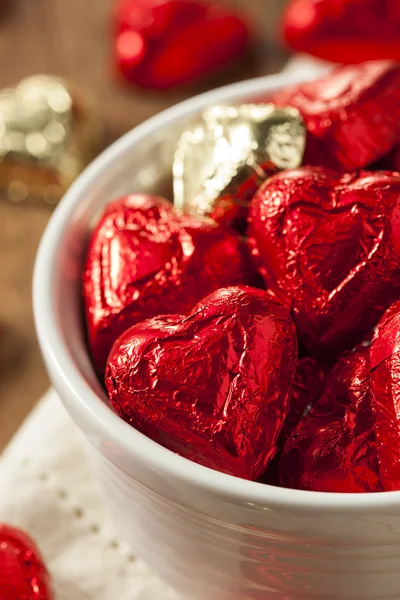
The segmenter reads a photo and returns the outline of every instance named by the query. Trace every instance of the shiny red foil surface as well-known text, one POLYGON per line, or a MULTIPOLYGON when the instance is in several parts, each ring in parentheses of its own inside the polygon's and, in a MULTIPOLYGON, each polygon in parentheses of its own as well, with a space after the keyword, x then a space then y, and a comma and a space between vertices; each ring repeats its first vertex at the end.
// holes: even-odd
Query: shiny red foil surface
POLYGON ((287 435, 296 427, 302 418, 315 404, 320 398, 326 376, 325 372, 314 358, 310 357, 298 359, 292 383, 290 398, 290 410, 284 425, 284 434, 287 435))
POLYGON ((358 349, 340 360, 329 375, 322 396, 312 410, 303 418, 286 443, 278 465, 279 480, 282 486, 306 490, 330 492, 371 492, 382 491, 378 465, 376 441, 369 380, 369 347, 358 349))
POLYGON ((270 96, 269 100, 281 106, 288 105, 296 107, 301 113, 306 123, 308 135, 304 164, 321 165, 343 171, 348 171, 368 166, 400 143, 400 65, 392 61, 375 61, 355 65, 340 67, 318 80, 283 89, 270 96))
POLYGON ((304 357, 298 359, 293 377, 290 396, 290 409, 277 443, 277 452, 275 456, 260 479, 262 483, 279 486, 279 465, 280 455, 287 439, 291 437, 294 429, 320 398, 326 376, 325 370, 323 370, 316 360, 311 357, 304 357))
POLYGON ((287 7, 283 18, 282 29, 283 36, 288 45, 294 50, 308 53, 328 61, 345 64, 356 63, 368 60, 389 59, 400 61, 400 40, 399 36, 400 20, 400 6, 398 0, 292 0, 287 7))
POLYGON ((103 372, 108 354, 116 338, 130 326, 144 319, 173 312, 186 313, 204 296, 221 287, 252 282, 246 246, 236 235, 210 221, 198 220, 176 214, 169 202, 161 198, 143 195, 130 195, 115 201, 107 207, 92 235, 89 245, 83 276, 83 292, 90 348, 95 365, 99 373, 103 372))
POLYGON ((275 453, 277 440, 289 408, 289 390, 296 362, 297 346, 294 326, 286 309, 270 297, 266 291, 240 286, 218 290, 199 303, 188 316, 172 315, 158 317, 138 324, 126 331, 115 343, 108 359, 105 381, 111 403, 121 417, 152 439, 183 456, 208 467, 247 479, 258 479, 275 453))
POLYGON ((241 17, 222 4, 204 2, 200 0, 118 0, 116 12, 115 60, 120 74, 128 81, 144 88, 157 89, 167 89, 201 79, 228 66, 242 57, 248 47, 250 36, 248 27, 241 17))
POLYGON ((261 187, 252 201, 250 209, 249 242, 267 287, 279 300, 291 307, 300 338, 309 351, 319 360, 330 360, 347 349, 351 349, 364 338, 377 323, 385 310, 399 296, 400 288, 400 175, 387 172, 372 172, 362 171, 358 174, 348 174, 341 177, 326 169, 305 167, 297 170, 283 172, 273 177, 261 187))
POLYGON ((385 314, 376 328, 371 347, 370 356, 372 400, 375 419, 375 425, 378 450, 378 457, 382 483, 385 490, 400 490, 400 484, 400 302, 395 302, 385 314))
POLYGON ((32 540, 23 532, 11 526, 0 524, 0 599, 5 600, 53 600, 49 575, 38 550, 32 540))
POLYGON ((248 212, 250 203, 258 189, 266 179, 276 173, 276 169, 274 169, 269 165, 262 165, 262 170, 265 175, 262 180, 259 173, 253 173, 247 178, 231 193, 223 193, 216 202, 210 215, 210 218, 223 225, 231 227, 242 235, 246 235, 248 212))

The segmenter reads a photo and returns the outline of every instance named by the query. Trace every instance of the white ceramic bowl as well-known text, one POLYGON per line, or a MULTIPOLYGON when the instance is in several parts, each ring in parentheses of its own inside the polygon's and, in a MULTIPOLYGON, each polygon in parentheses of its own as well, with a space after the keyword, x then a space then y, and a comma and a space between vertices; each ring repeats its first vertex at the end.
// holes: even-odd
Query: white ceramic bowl
POLYGON ((294 491, 242 480, 202 467, 176 455, 143 436, 113 413, 94 374, 84 341, 80 285, 81 271, 91 224, 102 207, 114 197, 129 192, 158 191, 171 166, 171 158, 176 138, 188 119, 208 105, 220 102, 248 100, 294 81, 294 76, 281 75, 252 80, 213 91, 185 102, 162 113, 131 131, 107 150, 84 172, 70 189, 55 212, 44 235, 38 255, 34 279, 34 308, 38 335, 51 380, 70 414, 85 436, 87 448, 112 516, 133 549, 178 590, 197 600, 325 600, 400 600, 400 492, 352 495, 294 491))

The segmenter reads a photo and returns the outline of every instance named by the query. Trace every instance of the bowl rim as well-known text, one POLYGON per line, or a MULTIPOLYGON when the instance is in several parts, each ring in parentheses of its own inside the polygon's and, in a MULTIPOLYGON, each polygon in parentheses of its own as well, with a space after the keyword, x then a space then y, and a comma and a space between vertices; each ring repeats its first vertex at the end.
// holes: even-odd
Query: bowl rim
POLYGON ((111 439, 117 447, 122 447, 127 454, 178 480, 206 490, 237 504, 260 507, 270 507, 307 512, 366 513, 400 504, 400 491, 365 493, 337 493, 296 490, 245 480, 204 467, 172 452, 148 438, 125 422, 109 408, 84 378, 64 344, 57 323, 52 282, 56 266, 57 248, 61 246, 65 236, 66 224, 74 214, 82 197, 86 194, 101 173, 159 127, 169 122, 177 122, 184 116, 196 113, 208 104, 226 102, 232 99, 260 94, 295 82, 314 78, 316 74, 301 70, 296 73, 258 77, 212 90, 179 103, 149 119, 125 134, 100 154, 82 173, 68 190, 51 217, 41 240, 35 264, 33 283, 33 300, 36 329, 42 352, 53 377, 68 395, 68 403, 104 437, 111 439))

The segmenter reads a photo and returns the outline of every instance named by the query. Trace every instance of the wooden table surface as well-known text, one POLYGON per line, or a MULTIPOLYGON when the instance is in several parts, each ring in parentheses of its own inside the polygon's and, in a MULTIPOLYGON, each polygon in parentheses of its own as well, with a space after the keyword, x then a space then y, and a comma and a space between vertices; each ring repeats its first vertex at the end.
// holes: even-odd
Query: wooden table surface
MULTIPOLYGON (((90 90, 96 96, 98 109, 107 129, 107 144, 148 117, 189 96, 227 82, 278 71, 288 57, 274 42, 280 14, 285 0, 231 0, 232 5, 242 6, 257 26, 258 39, 255 50, 255 58, 227 77, 217 79, 202 86, 168 94, 147 93, 121 86, 113 77, 110 65, 110 16, 113 0, 10 0, 8 8, 0 21, 0 87, 7 87, 16 83, 20 78, 39 73, 58 74, 90 90)), ((0 198, 0 288, 1 292, 0 329, 0 450, 4 447, 19 425, 49 384, 36 339, 32 314, 31 287, 33 264, 39 241, 50 214, 49 209, 11 204, 0 198)))

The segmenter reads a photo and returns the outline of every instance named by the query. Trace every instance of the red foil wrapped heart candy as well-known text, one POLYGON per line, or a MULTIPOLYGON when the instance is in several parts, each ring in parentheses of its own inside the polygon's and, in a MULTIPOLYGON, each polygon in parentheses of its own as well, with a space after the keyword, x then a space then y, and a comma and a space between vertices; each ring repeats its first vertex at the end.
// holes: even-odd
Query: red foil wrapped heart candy
POLYGON ((227 67, 243 56, 248 46, 250 36, 248 26, 239 15, 217 3, 208 3, 201 0, 119 0, 116 12, 116 27, 115 54, 119 72, 128 81, 144 88, 166 89, 194 81, 227 67))
POLYGON ((311 357, 306 357, 298 360, 292 382, 290 401, 290 410, 284 425, 284 435, 289 435, 292 430, 298 425, 304 415, 307 414, 319 399, 322 391, 326 375, 324 371, 315 359, 311 357))
POLYGON ((6 600, 53 600, 49 574, 44 564, 41 556, 33 541, 22 531, 8 525, 0 524, 0 598, 6 600))
POLYGON ((375 61, 350 66, 340 67, 318 80, 304 83, 278 91, 267 99, 279 106, 292 106, 298 109, 306 122, 308 134, 307 144, 303 164, 322 165, 342 171, 348 171, 368 166, 400 143, 400 65, 391 61, 375 61))
POLYGON ((187 317, 176 315, 161 316, 138 324, 126 331, 115 343, 108 359, 105 381, 111 403, 121 417, 151 438, 169 449, 206 466, 247 479, 257 479, 263 472, 276 451, 276 442, 289 408, 288 395, 296 361, 297 347, 294 326, 286 309, 263 291, 239 286, 216 291, 199 303, 187 317))
POLYGON ((272 485, 279 485, 279 465, 280 455, 286 440, 292 436, 292 432, 306 414, 307 414, 320 398, 326 376, 324 371, 314 358, 308 357, 298 359, 292 381, 290 397, 290 409, 277 443, 277 453, 260 480, 261 482, 272 485))
POLYGON ((328 378, 321 398, 314 407, 302 420, 286 442, 278 467, 279 479, 282 486, 298 489, 329 492, 374 492, 382 490, 377 457, 376 441, 369 383, 369 347, 364 347, 353 352, 339 361, 328 378))
POLYGON ((368 60, 387 59, 392 59, 400 61, 400 42, 399 38, 400 16, 400 6, 397 0, 339 0, 292 0, 286 9, 283 20, 283 36, 290 47, 297 51, 305 52, 336 63, 350 64, 368 60))
POLYGON ((372 397, 374 411, 379 463, 383 488, 388 491, 400 489, 400 364, 400 302, 396 302, 389 309, 382 318, 375 331, 371 347, 370 356, 372 397))
POLYGON ((377 323, 385 310, 398 297, 400 290, 400 174, 385 172, 363 172, 340 177, 326 169, 305 167, 297 170, 283 172, 273 177, 261 187, 252 202, 250 210, 249 241, 267 287, 277 298, 291 306, 300 337, 307 348, 320 360, 330 359, 360 342, 377 323))
POLYGON ((251 283, 252 275, 248 273, 247 249, 237 236, 211 222, 177 215, 169 202, 161 198, 143 195, 131 195, 119 199, 108 206, 93 233, 89 246, 83 276, 83 291, 90 348, 95 365, 99 373, 103 372, 108 353, 117 337, 130 326, 144 319, 174 311, 187 314, 203 296, 222 286, 251 283))

